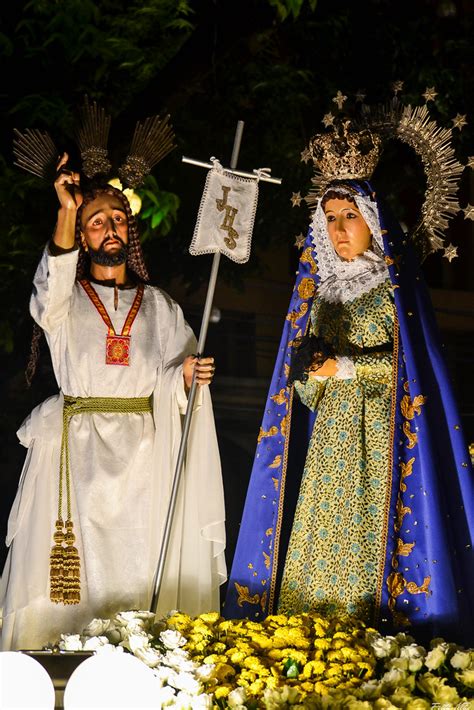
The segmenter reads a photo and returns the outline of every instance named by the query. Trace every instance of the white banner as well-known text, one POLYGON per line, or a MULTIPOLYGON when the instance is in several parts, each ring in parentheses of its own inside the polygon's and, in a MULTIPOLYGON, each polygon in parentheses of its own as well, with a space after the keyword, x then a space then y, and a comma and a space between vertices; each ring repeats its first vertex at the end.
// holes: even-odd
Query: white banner
POLYGON ((214 167, 208 172, 192 241, 189 250, 192 255, 220 252, 237 263, 246 263, 250 255, 252 233, 258 197, 258 180, 241 177, 225 171, 217 160, 211 159, 214 167))

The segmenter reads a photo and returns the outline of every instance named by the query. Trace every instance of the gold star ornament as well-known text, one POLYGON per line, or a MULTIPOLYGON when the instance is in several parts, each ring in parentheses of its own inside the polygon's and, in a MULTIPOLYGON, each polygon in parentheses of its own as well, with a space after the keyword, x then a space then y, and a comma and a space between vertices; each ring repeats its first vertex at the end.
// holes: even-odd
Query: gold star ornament
POLYGON ((404 82, 400 80, 397 80, 391 84, 392 91, 393 91, 395 95, 396 95, 403 90, 404 82))
POLYGON ((450 262, 455 258, 458 256, 457 251, 457 247, 451 244, 450 244, 446 247, 445 247, 443 256, 448 259, 449 263, 450 262))
POLYGON ((303 199, 299 191, 296 193, 292 193, 291 200, 292 205, 293 207, 300 206, 301 204, 302 199, 303 199))
POLYGON ((474 221, 474 206, 473 206, 469 204, 463 209, 464 217, 465 219, 469 219, 474 221))
POLYGON ((330 126, 334 125, 335 116, 330 112, 327 112, 323 117, 322 122, 323 124, 326 128, 330 126))
POLYGON ((466 115, 462 115, 458 113, 452 121, 453 125, 453 128, 457 128, 461 131, 463 127, 467 125, 466 115))
POLYGON ((308 147, 306 147, 301 153, 301 162, 307 163, 311 158, 311 153, 308 147))
POLYGON ((429 101, 434 101, 436 97, 438 94, 435 89, 435 87, 427 87, 425 91, 422 95, 427 103, 429 101))
POLYGON ((343 105, 347 99, 347 96, 343 95, 341 91, 339 89, 336 95, 332 100, 337 105, 339 110, 341 110, 343 106, 343 105))
POLYGON ((295 237, 294 246, 300 249, 303 247, 306 239, 305 235, 302 232, 295 237))

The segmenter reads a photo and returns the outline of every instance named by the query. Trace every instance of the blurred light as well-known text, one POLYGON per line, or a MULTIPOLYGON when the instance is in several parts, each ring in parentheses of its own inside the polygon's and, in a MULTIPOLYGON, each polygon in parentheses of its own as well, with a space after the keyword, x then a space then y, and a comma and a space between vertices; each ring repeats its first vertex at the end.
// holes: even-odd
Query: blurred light
POLYGON ((221 318, 221 313, 220 309, 214 306, 213 306, 211 310, 210 317, 210 322, 212 323, 216 323, 220 322, 221 318))
POLYGON ((0 709, 5 710, 54 710, 55 702, 55 693, 53 683, 47 672, 38 661, 20 652, 0 652, 0 709))
POLYGON ((142 201, 140 197, 134 190, 129 188, 123 189, 123 186, 119 178, 114 178, 110 180, 109 179, 108 184, 122 191, 125 196, 128 200, 130 205, 131 211, 133 215, 137 215, 140 211, 142 206, 142 201))
POLYGON ((147 708, 157 708, 157 697, 160 687, 160 683, 151 669, 131 654, 113 651, 99 653, 86 660, 77 667, 69 679, 64 692, 64 710, 124 710, 141 710, 147 708))

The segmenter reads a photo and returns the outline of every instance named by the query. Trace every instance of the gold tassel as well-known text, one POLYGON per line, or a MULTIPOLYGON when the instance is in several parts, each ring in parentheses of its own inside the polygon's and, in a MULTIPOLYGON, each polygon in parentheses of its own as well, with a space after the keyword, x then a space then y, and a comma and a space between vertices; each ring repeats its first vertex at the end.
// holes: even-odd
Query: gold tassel
POLYGON ((62 520, 58 519, 55 524, 56 529, 53 536, 54 541, 56 544, 52 547, 50 555, 50 598, 53 603, 62 603, 64 590, 63 586, 64 564, 64 557, 65 549, 62 544, 65 540, 65 536, 63 530, 64 525, 62 520))
POLYGON ((66 529, 65 540, 67 546, 64 550, 63 574, 64 596, 63 602, 66 604, 80 604, 80 559, 78 549, 74 546, 75 538, 73 530, 73 524, 72 520, 67 520, 65 524, 66 529))

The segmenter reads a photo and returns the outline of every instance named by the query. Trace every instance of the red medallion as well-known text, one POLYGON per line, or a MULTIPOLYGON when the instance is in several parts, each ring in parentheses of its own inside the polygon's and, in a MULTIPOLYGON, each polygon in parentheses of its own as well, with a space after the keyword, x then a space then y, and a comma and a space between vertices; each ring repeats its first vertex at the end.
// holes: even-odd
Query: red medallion
POLYGON ((106 340, 106 364, 113 365, 122 365, 129 366, 130 336, 125 336, 107 335, 106 340))

